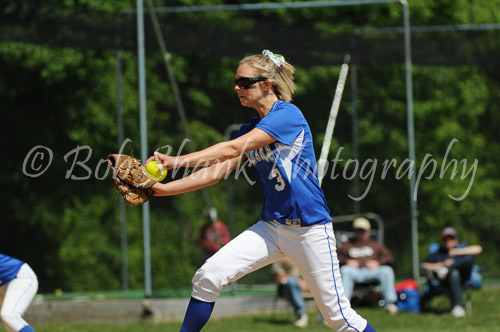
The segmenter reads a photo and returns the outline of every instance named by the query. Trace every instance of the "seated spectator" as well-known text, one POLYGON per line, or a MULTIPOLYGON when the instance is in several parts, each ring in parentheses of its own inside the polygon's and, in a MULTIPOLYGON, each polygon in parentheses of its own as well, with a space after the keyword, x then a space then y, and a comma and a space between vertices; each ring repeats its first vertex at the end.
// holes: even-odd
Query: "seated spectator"
POLYGON ((392 314, 396 314, 399 308, 396 306, 397 294, 394 285, 395 280, 394 271, 390 265, 393 259, 392 254, 388 248, 377 242, 370 239, 370 234, 371 226, 369 220, 362 218, 356 218, 353 222, 353 228, 355 232, 354 238, 342 245, 337 251, 339 260, 341 265, 340 271, 344 288, 344 293, 350 300, 356 283, 373 282, 379 282, 382 289, 382 296, 385 303, 384 308, 392 314))
MULTIPOLYGON (((429 277, 439 279, 441 287, 446 287, 452 306, 451 314, 457 318, 464 317, 466 313, 463 306, 463 302, 462 293, 464 288, 464 284, 470 277, 474 261, 474 256, 482 253, 482 247, 478 245, 464 246, 460 246, 456 230, 451 227, 445 227, 441 234, 442 243, 438 250, 428 255, 422 265, 423 272, 429 277)), ((422 297, 422 306, 425 306, 431 300, 433 293, 432 289, 422 297)))
POLYGON ((288 300, 292 306, 297 319, 294 324, 299 327, 306 327, 308 324, 308 317, 306 313, 306 308, 305 301, 301 293, 310 291, 307 285, 300 275, 295 265, 287 258, 286 258, 272 264, 272 272, 276 281, 280 284, 284 294, 283 294, 288 300))

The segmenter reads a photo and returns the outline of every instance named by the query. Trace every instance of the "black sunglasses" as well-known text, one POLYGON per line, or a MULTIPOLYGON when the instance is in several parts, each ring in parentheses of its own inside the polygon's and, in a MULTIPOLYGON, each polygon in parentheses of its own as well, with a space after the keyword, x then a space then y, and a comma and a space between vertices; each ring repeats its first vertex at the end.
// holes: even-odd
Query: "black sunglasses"
POLYGON ((247 89, 254 84, 258 82, 267 80, 267 78, 265 77, 241 77, 234 80, 234 84, 243 89, 247 89))

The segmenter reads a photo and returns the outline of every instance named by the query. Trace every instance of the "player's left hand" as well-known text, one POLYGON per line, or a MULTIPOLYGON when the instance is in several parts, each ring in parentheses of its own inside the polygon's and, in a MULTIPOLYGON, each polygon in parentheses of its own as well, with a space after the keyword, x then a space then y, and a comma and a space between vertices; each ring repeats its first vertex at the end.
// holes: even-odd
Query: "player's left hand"
POLYGON ((118 189, 118 193, 122 196, 125 202, 130 205, 139 205, 144 203, 150 199, 153 195, 153 190, 150 188, 157 182, 147 177, 145 169, 140 160, 127 155, 117 154, 110 154, 108 157, 108 162, 112 171, 113 179, 118 189))

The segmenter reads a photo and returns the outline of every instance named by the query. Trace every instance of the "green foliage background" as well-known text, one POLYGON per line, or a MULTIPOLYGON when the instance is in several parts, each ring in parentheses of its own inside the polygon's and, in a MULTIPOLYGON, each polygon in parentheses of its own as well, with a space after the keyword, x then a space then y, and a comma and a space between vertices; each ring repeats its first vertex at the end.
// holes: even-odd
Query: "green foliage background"
MULTIPOLYGON (((4 203, 0 251, 27 261, 39 275, 41 292, 51 292, 57 288, 69 291, 112 290, 122 288, 121 272, 119 208, 121 199, 115 194, 104 160, 107 154, 118 151, 116 72, 115 50, 92 50, 19 42, 4 35, 0 42, 0 99, 4 156, 1 199, 4 203), (28 154, 37 146, 49 148, 53 154, 52 164, 42 176, 30 177, 23 172, 28 154)), ((420 258, 424 256, 429 242, 438 240, 440 230, 448 224, 457 227, 463 241, 482 244, 486 251, 477 259, 493 275, 500 273, 499 258, 495 236, 500 230, 500 207, 498 203, 500 184, 499 164, 500 76, 498 67, 477 65, 449 66, 413 66, 415 131, 418 170, 427 155, 438 163, 434 174, 429 165, 418 188, 420 258), (451 199, 466 192, 470 178, 459 180, 465 160, 468 170, 477 159, 477 172, 467 197, 459 201, 451 199), (458 173, 452 178, 453 163, 445 172, 440 173, 446 150, 455 138, 447 160, 456 159, 458 173)), ((380 162, 372 183, 367 177, 361 184, 361 192, 370 189, 361 203, 362 211, 372 211, 383 217, 386 227, 386 243, 395 253, 397 278, 411 277, 410 221, 408 179, 396 179, 397 168, 392 168, 385 178, 381 177, 382 161, 395 159, 398 166, 407 158, 406 107, 404 69, 401 64, 375 64, 356 67, 360 83, 358 94, 360 165, 369 159, 380 162)), ((200 149, 223 140, 224 130, 233 123, 242 123, 255 114, 252 110, 242 108, 234 96, 232 81, 240 55, 173 54, 171 59, 188 115, 194 140, 182 150, 200 149)), ((198 232, 203 223, 204 198, 200 191, 176 197, 153 199, 151 203, 151 245, 153 284, 154 289, 187 287, 200 262, 201 253, 197 245, 198 232)), ((185 137, 176 109, 175 99, 166 75, 161 54, 149 51, 147 58, 147 98, 149 151, 171 147, 176 154, 185 137)), ((341 18, 335 9, 265 12, 261 15, 281 20, 283 26, 313 23, 318 34, 363 27, 401 25, 401 7, 395 6, 355 7, 344 9, 341 18), (336 17, 328 25, 316 18, 336 17)), ((318 156, 340 66, 317 65, 297 68, 296 79, 298 87, 294 101, 303 111, 311 126, 318 156)), ((500 0, 420 0, 409 1, 413 26, 500 23, 500 0)), ((323 186, 333 215, 353 213, 353 181, 348 179, 354 168, 348 161, 352 152, 351 129, 352 95, 347 82, 330 152, 331 160, 340 151, 335 180, 325 181, 323 186)), ((34 0, 21 2, 2 1, 0 13, 22 20, 34 13, 46 13, 57 8, 73 13, 92 10, 114 13, 121 9, 135 7, 135 1, 68 0, 39 2, 34 0)), ((131 140, 124 151, 140 155, 140 142, 137 82, 137 59, 134 51, 122 51, 123 101, 125 137, 131 140)), ((142 288, 144 278, 142 212, 140 208, 127 208, 127 257, 129 288, 142 288)), ((234 236, 258 220, 262 197, 259 189, 240 176, 234 183, 234 223, 230 225, 234 236)), ((226 181, 207 189, 220 217, 227 220, 229 211, 226 181)), ((172 6, 246 3, 242 1, 185 1, 155 1, 156 6, 172 6)), ((207 14, 232 25, 232 12, 207 14)), ((267 272, 244 278, 247 283, 266 281, 267 272)))

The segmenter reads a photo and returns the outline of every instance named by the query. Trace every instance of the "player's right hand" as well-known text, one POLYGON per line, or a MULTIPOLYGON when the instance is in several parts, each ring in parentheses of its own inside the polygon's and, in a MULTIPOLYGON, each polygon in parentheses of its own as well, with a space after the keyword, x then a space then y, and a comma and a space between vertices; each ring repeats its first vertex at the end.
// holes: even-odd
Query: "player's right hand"
POLYGON ((146 166, 150 161, 155 160, 161 163, 163 167, 169 170, 173 168, 176 168, 180 166, 177 162, 177 157, 174 157, 163 154, 157 151, 155 151, 153 156, 147 159, 146 166))

